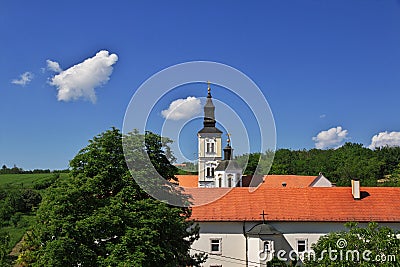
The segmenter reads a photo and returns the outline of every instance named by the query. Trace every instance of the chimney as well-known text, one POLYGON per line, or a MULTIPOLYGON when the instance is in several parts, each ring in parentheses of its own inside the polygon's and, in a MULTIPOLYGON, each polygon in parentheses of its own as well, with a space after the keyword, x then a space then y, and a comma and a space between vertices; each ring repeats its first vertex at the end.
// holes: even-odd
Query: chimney
POLYGON ((353 198, 356 200, 360 200, 361 196, 360 198, 360 183, 359 179, 353 179, 351 180, 352 192, 353 198))

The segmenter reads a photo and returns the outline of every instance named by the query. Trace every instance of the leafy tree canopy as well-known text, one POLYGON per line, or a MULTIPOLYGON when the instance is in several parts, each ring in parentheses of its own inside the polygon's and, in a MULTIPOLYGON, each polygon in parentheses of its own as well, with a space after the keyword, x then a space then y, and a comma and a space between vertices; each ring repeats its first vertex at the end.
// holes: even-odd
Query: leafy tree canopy
POLYGON ((352 222, 346 224, 349 230, 340 232, 333 232, 320 238, 317 243, 311 247, 315 253, 315 257, 306 257, 306 266, 338 266, 345 267, 362 266, 366 267, 381 266, 400 266, 400 239, 396 237, 399 233, 387 227, 379 227, 377 223, 371 222, 365 227, 359 227, 357 223, 352 222))
POLYGON ((259 174, 267 174, 265 173, 285 175, 289 174, 302 175, 317 175, 321 172, 328 178, 339 186, 350 186, 350 179, 357 178, 361 180, 363 186, 377 186, 380 179, 389 180, 381 185, 394 186, 398 185, 397 172, 399 172, 400 156, 400 147, 385 147, 372 150, 363 146, 362 144, 350 143, 346 143, 341 148, 324 150, 319 149, 301 150, 278 149, 273 156, 273 152, 247 154, 235 157, 239 164, 243 167, 247 164, 244 174, 255 174, 257 165, 259 174), (391 174, 394 179, 387 179, 391 174), (271 169, 269 169, 273 157, 271 169))
MULTIPOLYGON (((118 129, 113 128, 95 137, 71 161, 71 178, 66 181, 60 181, 56 186, 49 188, 37 213, 38 221, 37 226, 27 238, 27 248, 18 259, 20 263, 36 266, 180 266, 192 265, 196 266, 203 261, 202 255, 189 256, 189 249, 192 242, 198 238, 198 226, 189 221, 190 209, 173 207, 149 197, 136 183, 131 175, 142 175, 144 171, 139 168, 130 173, 125 162, 122 144, 122 135, 118 129)), ((130 164, 141 164, 142 157, 146 152, 152 160, 157 160, 156 168, 163 168, 160 172, 168 179, 172 179, 171 175, 175 169, 167 160, 167 154, 160 137, 149 132, 146 143, 141 142, 145 137, 136 131, 130 134, 130 139, 136 150, 136 156, 130 164)))

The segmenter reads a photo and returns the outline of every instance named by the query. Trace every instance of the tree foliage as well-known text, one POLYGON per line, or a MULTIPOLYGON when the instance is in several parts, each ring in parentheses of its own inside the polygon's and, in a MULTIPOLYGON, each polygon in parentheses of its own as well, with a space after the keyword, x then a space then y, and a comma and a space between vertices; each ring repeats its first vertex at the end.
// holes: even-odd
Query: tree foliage
POLYGON ((10 264, 10 260, 8 254, 8 246, 10 241, 10 237, 9 234, 3 231, 0 231, 0 265, 3 266, 9 266, 10 264))
POLYGON ((379 227, 377 223, 371 222, 365 227, 359 227, 357 223, 352 222, 345 225, 350 230, 339 232, 333 232, 320 238, 317 243, 311 247, 315 254, 315 258, 310 256, 306 262, 306 266, 339 266, 343 267, 348 266, 363 266, 367 267, 371 266, 400 266, 400 239, 396 237, 399 233, 387 227, 379 227))
MULTIPOLYGON (((321 172, 333 182, 340 186, 349 186, 351 178, 359 178, 364 186, 374 186, 378 185, 377 181, 391 175, 395 175, 399 169, 400 159, 400 147, 385 147, 372 150, 360 144, 351 143, 347 143, 337 149, 319 150, 321 149, 300 150, 278 149, 275 153, 272 165, 269 173, 285 175, 289 174, 304 175, 317 175, 321 172)), ((247 166, 244 174, 253 174, 258 164, 262 174, 268 173, 268 167, 271 162, 271 152, 265 153, 259 153, 247 154, 236 157, 237 160, 243 168, 248 158, 247 166)), ((392 179, 381 185, 394 186, 398 185, 397 179, 392 179)))
MULTIPOLYGON (((23 169, 18 167, 15 165, 14 164, 13 168, 8 168, 5 164, 1 166, 0 173, 1 174, 28 174, 45 173, 49 173, 51 172, 50 169, 41 169, 27 170, 23 170, 23 169)), ((52 172, 68 172, 68 170, 56 170, 52 172)))
POLYGON ((16 189, 12 190, 0 190, 0 227, 9 226, 7 225, 13 224, 12 219, 15 221, 16 214, 22 213, 26 213, 31 212, 33 208, 38 206, 41 201, 42 197, 41 197, 40 193, 35 190, 29 189, 16 189))
MULTIPOLYGON (((188 254, 191 243, 198 238, 198 226, 189 220, 190 209, 173 207, 152 198, 137 185, 126 165, 122 145, 122 135, 118 129, 113 128, 97 136, 70 161, 71 171, 71 179, 63 181, 48 189, 37 213, 38 222, 30 236, 35 238, 27 238, 26 250, 19 256, 19 263, 35 266, 181 266, 191 265, 196 266, 202 261, 202 256, 192 257, 188 254)), ((169 177, 174 167, 166 161, 165 143, 156 141, 162 139, 153 133, 146 143, 141 143, 144 137, 135 131, 130 136, 137 150, 136 158, 139 165, 143 155, 148 153, 149 157, 158 160, 156 167, 163 167, 162 173, 169 177)), ((143 170, 133 170, 132 175, 141 175, 143 170)))

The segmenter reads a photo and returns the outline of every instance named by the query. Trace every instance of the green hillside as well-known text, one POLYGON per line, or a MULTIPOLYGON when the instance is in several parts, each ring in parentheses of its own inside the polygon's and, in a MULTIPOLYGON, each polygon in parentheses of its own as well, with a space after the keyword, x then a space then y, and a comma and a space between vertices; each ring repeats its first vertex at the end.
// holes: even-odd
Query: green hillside
POLYGON ((6 253, 9 253, 14 246, 18 243, 26 232, 35 222, 35 209, 39 204, 45 190, 59 179, 65 179, 70 175, 67 173, 37 173, 33 174, 0 174, 0 241, 0 246, 4 246, 6 253))
POLYGON ((0 174, 0 188, 3 189, 29 188, 33 189, 35 184, 38 184, 49 180, 55 177, 64 178, 68 177, 68 173, 38 173, 36 174, 0 174))

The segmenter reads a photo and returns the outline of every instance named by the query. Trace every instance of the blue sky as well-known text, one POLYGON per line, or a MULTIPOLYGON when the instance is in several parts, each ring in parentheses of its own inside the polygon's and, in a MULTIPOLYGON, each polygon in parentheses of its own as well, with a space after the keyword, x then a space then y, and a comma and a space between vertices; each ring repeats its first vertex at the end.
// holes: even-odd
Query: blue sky
MULTIPOLYGON (((113 126, 122 128, 125 112, 132 97, 141 84, 154 74, 175 64, 198 60, 218 62, 234 67, 249 76, 262 91, 272 110, 276 126, 277 147, 294 149, 335 147, 346 141, 357 142, 369 147, 375 134, 375 145, 400 145, 400 104, 400 2, 395 0, 379 1, 374 0, 296 1, 195 1, 13 1, 5 0, 0 3, 0 32, 1 36, 0 79, 0 164, 16 165, 25 169, 43 168, 62 169, 68 167, 68 162, 94 136, 113 126), (86 73, 73 82, 84 87, 73 94, 67 90, 74 73, 86 73), (99 51, 108 51, 98 56, 99 51)), ((170 93, 160 103, 158 117, 175 99, 185 99, 191 95, 170 93)), ((184 132, 197 132, 202 121, 192 122, 184 132)), ((198 84, 203 88, 205 97, 207 85, 198 84)), ((201 93, 196 91, 194 97, 202 97, 201 93)))

